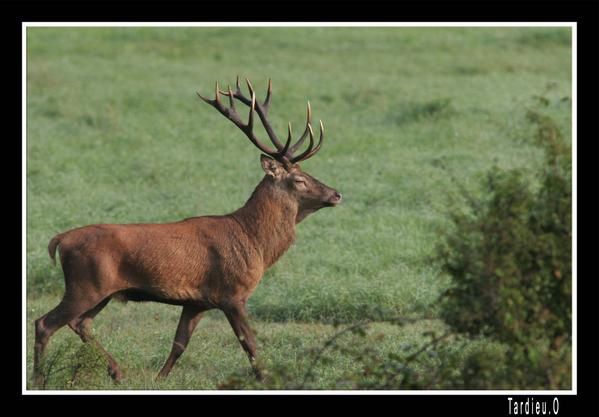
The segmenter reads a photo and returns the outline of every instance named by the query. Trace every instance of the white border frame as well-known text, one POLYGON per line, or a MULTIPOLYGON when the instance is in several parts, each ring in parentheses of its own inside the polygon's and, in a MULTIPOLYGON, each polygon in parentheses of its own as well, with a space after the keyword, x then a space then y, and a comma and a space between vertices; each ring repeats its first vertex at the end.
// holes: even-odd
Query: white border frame
POLYGON ((499 395, 503 396, 566 395, 577 395, 577 216, 577 80, 577 22, 572 22, 22 22, 22 208, 22 388, 22 393, 26 395, 51 395, 55 394, 86 395, 96 394, 125 395, 135 394, 146 395, 232 395, 288 395, 292 394, 301 395, 382 395, 499 395), (572 390, 536 390, 532 391, 516 390, 436 390, 432 391, 412 390, 284 390, 157 390, 31 390, 27 388, 26 346, 26 231, 26 215, 27 211, 26 186, 27 159, 26 154, 27 100, 27 27, 361 27, 543 27, 570 27, 572 31, 572 162, 572 316, 572 390))

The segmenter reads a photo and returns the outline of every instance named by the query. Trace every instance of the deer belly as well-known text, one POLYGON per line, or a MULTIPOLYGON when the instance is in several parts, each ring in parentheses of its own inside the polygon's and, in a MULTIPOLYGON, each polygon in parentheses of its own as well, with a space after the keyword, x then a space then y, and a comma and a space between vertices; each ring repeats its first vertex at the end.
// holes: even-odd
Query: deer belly
POLYGON ((176 305, 180 305, 188 303, 201 301, 202 298, 199 290, 190 288, 167 289, 159 288, 131 288, 117 292, 114 298, 124 301, 128 301, 141 302, 150 301, 176 305))
POLYGON ((176 270, 164 271, 156 269, 152 270, 144 269, 143 270, 138 267, 134 270, 130 270, 126 277, 127 287, 122 289, 119 293, 126 299, 132 301, 154 301, 175 304, 194 301, 202 299, 201 293, 196 279, 189 275, 176 270))

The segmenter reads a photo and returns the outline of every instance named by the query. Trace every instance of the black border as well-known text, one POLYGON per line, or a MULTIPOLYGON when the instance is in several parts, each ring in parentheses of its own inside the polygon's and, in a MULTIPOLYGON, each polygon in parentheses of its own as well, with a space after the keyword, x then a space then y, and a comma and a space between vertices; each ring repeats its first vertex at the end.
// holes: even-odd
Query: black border
MULTIPOLYGON (((3 80, 15 80, 4 84, 5 115, 16 132, 5 137, 21 137, 21 23, 25 21, 114 21, 351 21, 448 22, 489 21, 494 22, 533 21, 577 22, 578 48, 577 84, 578 112, 578 168, 577 172, 578 194, 577 220, 578 224, 578 356, 578 396, 560 395, 560 415, 599 415, 598 381, 599 373, 597 333, 599 329, 597 247, 599 209, 597 203, 598 180, 597 142, 599 138, 597 97, 599 72, 597 61, 599 33, 599 2, 595 1, 527 1, 482 2, 465 1, 453 2, 431 1, 344 3, 328 4, 305 1, 300 4, 246 2, 242 4, 181 1, 75 2, 11 1, 3 5, 4 70, 11 71, 3 80)), ((21 392, 21 337, 17 343, 7 340, 10 345, 18 348, 14 362, 16 368, 8 379, 16 387, 11 390, 18 402, 42 408, 47 412, 86 409, 95 412, 93 404, 101 405, 96 410, 108 411, 111 400, 134 403, 140 410, 165 404, 172 410, 173 400, 190 407, 189 411, 204 412, 212 405, 222 412, 232 411, 238 403, 247 412, 271 410, 279 412, 291 411, 286 405, 293 403, 295 411, 311 410, 326 412, 323 401, 332 407, 335 414, 360 402, 375 406, 373 412, 399 414, 410 413, 410 409, 422 413, 437 412, 441 414, 476 415, 508 415, 507 395, 334 395, 200 396, 143 396, 111 395, 99 397, 85 395, 45 396, 23 396, 21 392)), ((13 296, 4 298, 12 312, 21 311, 21 287, 17 284, 13 296)), ((9 320, 17 329, 10 335, 21 335, 20 314, 11 314, 9 320)), ((21 276, 19 264, 19 273, 10 275, 10 282, 21 282, 15 278, 21 276)), ((16 228, 21 236, 20 222, 7 222, 16 228)), ((20 155, 20 140, 4 141, 4 145, 18 143, 20 155)), ((529 395, 540 401, 545 396, 529 395)), ((511 396, 522 400, 528 396, 511 396)))

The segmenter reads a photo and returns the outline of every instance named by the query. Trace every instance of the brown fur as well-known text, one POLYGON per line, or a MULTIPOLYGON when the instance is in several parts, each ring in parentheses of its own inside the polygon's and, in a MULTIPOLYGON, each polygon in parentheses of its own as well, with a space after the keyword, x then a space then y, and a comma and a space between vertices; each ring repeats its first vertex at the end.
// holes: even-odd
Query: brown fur
POLYGON ((74 229, 57 235, 50 240, 48 247, 50 257, 55 263, 55 253, 58 248, 65 281, 65 293, 61 302, 57 307, 37 320, 34 362, 34 375, 38 384, 43 383, 40 365, 42 355, 48 340, 55 331, 67 324, 86 342, 92 340, 107 356, 110 375, 118 381, 122 374, 116 362, 92 337, 89 330, 92 320, 112 298, 136 301, 153 301, 184 306, 171 353, 158 377, 166 377, 185 348, 203 312, 214 307, 224 312, 252 363, 255 359, 255 340, 246 318, 245 304, 260 281, 265 271, 283 255, 295 240, 295 225, 311 213, 323 207, 335 205, 341 201, 341 195, 304 172, 296 165, 283 164, 263 155, 262 165, 266 175, 243 207, 228 215, 194 217, 174 223, 160 224, 97 224, 74 229))

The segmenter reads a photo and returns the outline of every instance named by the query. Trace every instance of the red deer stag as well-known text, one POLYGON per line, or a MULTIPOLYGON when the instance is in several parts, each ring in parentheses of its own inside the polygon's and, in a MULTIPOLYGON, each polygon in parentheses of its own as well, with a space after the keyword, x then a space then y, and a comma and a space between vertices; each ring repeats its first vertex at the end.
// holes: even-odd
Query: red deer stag
POLYGON ((263 103, 257 102, 253 87, 247 79, 250 98, 242 92, 237 78, 236 90, 221 91, 216 83, 215 99, 210 99, 197 95, 236 125, 262 153, 260 159, 265 175, 243 207, 227 215, 194 217, 168 224, 97 224, 74 229, 58 234, 50 240, 48 250, 53 261, 58 246, 65 280, 65 291, 62 301, 52 310, 35 321, 34 380, 37 385, 44 383, 41 367, 42 356, 49 339, 58 329, 67 324, 85 342, 92 342, 107 358, 109 375, 118 382, 122 375, 116 360, 91 336, 90 327, 93 318, 112 300, 151 301, 183 306, 170 355, 156 378, 166 377, 186 347, 195 328, 205 311, 215 308, 223 311, 255 371, 256 342, 246 316, 245 305, 267 269, 277 261, 294 242, 296 225, 310 214, 322 208, 338 205, 343 197, 337 192, 300 169, 298 163, 315 155, 321 148, 324 131, 321 121, 319 142, 315 147, 309 102, 305 130, 292 146, 291 124, 285 144, 279 140, 267 118, 272 96, 272 85, 269 79, 267 95, 263 103), (275 149, 271 150, 258 139, 253 130, 256 113, 275 149), (249 107, 249 120, 244 124, 235 108, 235 100, 249 107), (294 155, 307 137, 310 144, 302 153, 294 155), (229 106, 224 105, 220 96, 228 97, 229 106))

